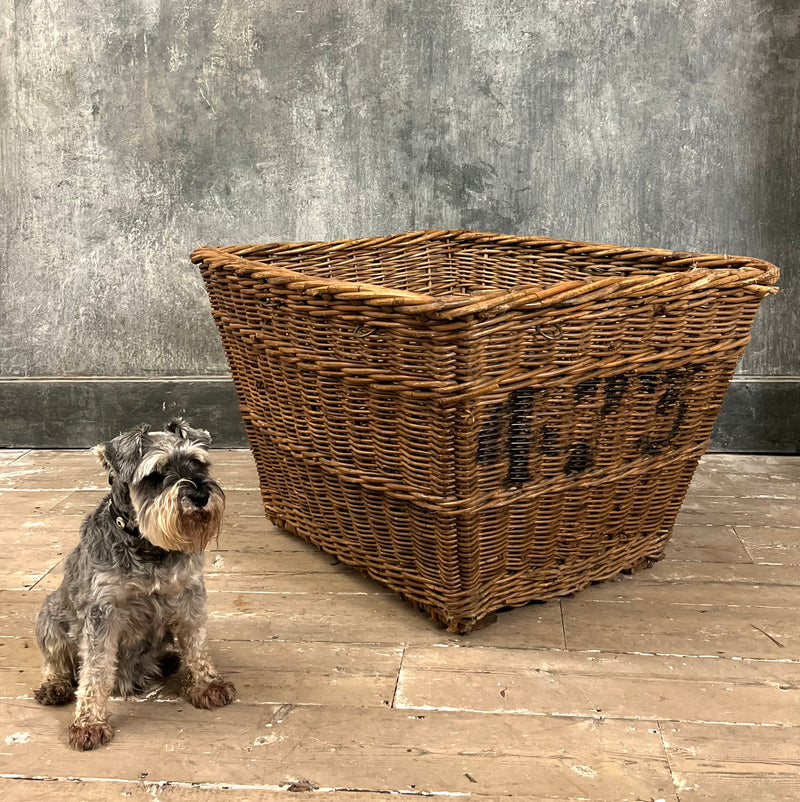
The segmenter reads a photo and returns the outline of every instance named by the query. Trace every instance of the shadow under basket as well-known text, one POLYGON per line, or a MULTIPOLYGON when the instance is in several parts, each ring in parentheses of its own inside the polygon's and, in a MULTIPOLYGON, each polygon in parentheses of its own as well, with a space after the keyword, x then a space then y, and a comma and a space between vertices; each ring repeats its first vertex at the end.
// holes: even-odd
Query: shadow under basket
POLYGON ((762 299, 775 291, 778 269, 757 259, 461 231, 423 231, 388 237, 300 244, 290 243, 197 249, 191 258, 201 269, 238 394, 241 412, 257 466, 265 509, 271 520, 389 587, 456 633, 470 632, 501 608, 564 595, 660 558, 762 299))

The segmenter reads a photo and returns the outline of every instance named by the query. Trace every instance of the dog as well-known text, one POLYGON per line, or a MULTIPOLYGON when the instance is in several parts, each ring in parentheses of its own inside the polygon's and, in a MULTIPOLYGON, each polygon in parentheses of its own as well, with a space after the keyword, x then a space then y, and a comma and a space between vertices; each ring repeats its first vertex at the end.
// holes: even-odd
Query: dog
POLYGON ((128 697, 141 695, 165 676, 183 670, 181 693, 195 707, 213 709, 232 703, 237 693, 232 683, 221 678, 206 650, 206 596, 202 571, 204 547, 219 535, 225 504, 225 493, 209 473, 210 434, 177 418, 156 433, 145 423, 93 449, 108 475, 110 492, 82 522, 80 542, 66 559, 62 584, 42 604, 35 633, 44 661, 44 680, 33 696, 43 705, 60 705, 77 698, 75 717, 68 730, 69 745, 82 752, 110 742, 115 732, 109 723, 108 698, 113 694, 128 697))

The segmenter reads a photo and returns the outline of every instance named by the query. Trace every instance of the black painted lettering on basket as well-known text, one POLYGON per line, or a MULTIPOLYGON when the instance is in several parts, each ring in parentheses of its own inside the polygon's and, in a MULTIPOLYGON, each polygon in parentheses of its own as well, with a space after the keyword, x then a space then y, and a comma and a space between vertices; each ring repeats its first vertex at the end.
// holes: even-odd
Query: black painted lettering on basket
POLYGON ((533 411, 536 392, 536 388, 520 388, 509 393, 505 400, 493 406, 488 419, 481 429, 478 439, 477 462, 484 465, 498 464, 507 458, 509 463, 506 480, 510 484, 518 484, 529 480, 528 462, 533 438, 535 434, 533 411))
POLYGON ((513 404, 512 394, 508 395, 504 401, 494 405, 490 413, 488 421, 484 424, 478 436, 477 464, 496 464, 502 460, 506 452, 509 433, 509 421, 512 414, 513 404))
MULTIPOLYGON (((700 367, 690 365, 666 370, 662 374, 663 380, 667 385, 655 404, 655 412, 656 420, 672 417, 669 430, 662 437, 656 437, 651 434, 646 434, 639 438, 638 444, 640 452, 648 456, 655 456, 662 453, 672 447, 681 430, 683 421, 690 407, 687 398, 691 391, 691 386, 700 367)), ((661 426, 659 430, 663 431, 665 427, 661 426)))
POLYGON ((579 441, 572 448, 564 470, 566 474, 572 474, 584 472, 592 467, 594 463, 594 456, 591 444, 584 441, 579 441))
POLYGON ((604 417, 615 411, 620 405, 628 385, 629 378, 626 374, 616 376, 612 376, 606 380, 605 393, 605 401, 601 410, 601 416, 604 417))
POLYGON ((601 381, 599 378, 594 378, 583 381, 574 387, 574 396, 576 403, 580 403, 585 400, 594 396, 599 388, 601 381))
POLYGON ((681 401, 675 408, 675 415, 669 432, 663 438, 654 438, 650 435, 643 435, 639 440, 639 448, 642 453, 648 456, 656 456, 667 450, 673 443, 680 430, 688 408, 687 402, 681 401))
POLYGON ((640 374, 639 378, 641 387, 643 391, 649 394, 654 394, 658 389, 660 378, 660 371, 657 370, 640 374))
POLYGON ((506 484, 519 484, 530 480, 528 465, 533 434, 533 418, 532 413, 536 392, 535 388, 527 387, 512 391, 511 396, 512 405, 509 426, 508 450, 509 456, 509 466, 506 480, 506 484))
POLYGON ((675 406, 680 397, 682 388, 672 385, 668 385, 656 404, 655 410, 657 417, 663 417, 670 413, 675 406))

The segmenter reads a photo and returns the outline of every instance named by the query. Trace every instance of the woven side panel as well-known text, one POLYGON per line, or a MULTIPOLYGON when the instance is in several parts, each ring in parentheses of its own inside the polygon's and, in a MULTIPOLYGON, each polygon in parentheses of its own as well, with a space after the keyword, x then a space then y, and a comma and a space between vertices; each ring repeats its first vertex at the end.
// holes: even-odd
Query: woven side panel
POLYGON ((242 415, 256 460, 266 510, 272 519, 372 576, 395 585, 420 602, 458 589, 461 575, 455 547, 457 522, 452 515, 436 515, 437 508, 455 500, 452 437, 454 412, 404 392, 392 392, 391 387, 408 390, 423 386, 429 390, 453 378, 456 335, 439 336, 424 324, 388 314, 377 324, 354 311, 314 304, 285 292, 260 289, 234 275, 216 275, 213 281, 212 300, 239 396, 242 415))

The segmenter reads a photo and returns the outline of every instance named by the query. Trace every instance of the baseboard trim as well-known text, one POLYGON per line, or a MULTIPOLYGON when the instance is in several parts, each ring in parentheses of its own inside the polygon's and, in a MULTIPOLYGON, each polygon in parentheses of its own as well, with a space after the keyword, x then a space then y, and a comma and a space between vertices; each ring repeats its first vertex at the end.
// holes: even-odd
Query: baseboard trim
MULTIPOLYGON (((148 422, 157 427, 173 416, 183 416, 211 431, 216 447, 247 447, 247 442, 232 381, 228 376, 199 376, 195 377, 44 377, 0 379, 0 448, 88 448, 139 422, 148 422)), ((800 454, 800 377, 737 377, 729 388, 711 438, 709 451, 727 453, 800 454)))
POLYGON ((248 445, 233 385, 229 377, 217 377, 121 377, 0 379, 0 447, 27 448, 87 448, 99 443, 136 424, 146 422, 158 428, 172 417, 181 416, 211 432, 214 447, 240 447, 248 445))
POLYGON ((800 454, 800 377, 776 377, 773 381, 766 377, 737 378, 729 386, 711 436, 708 451, 726 453, 747 453, 800 454))

